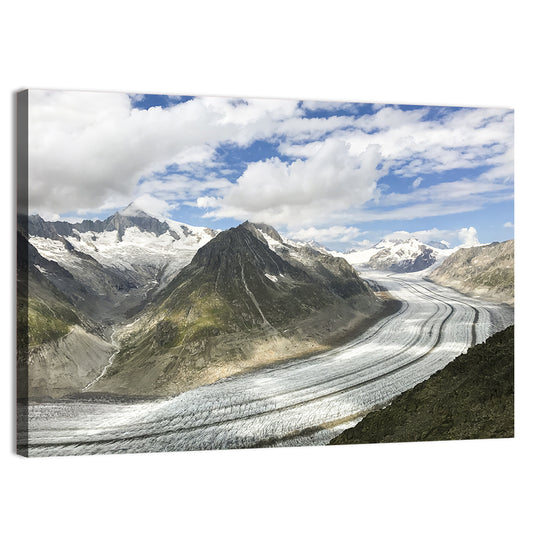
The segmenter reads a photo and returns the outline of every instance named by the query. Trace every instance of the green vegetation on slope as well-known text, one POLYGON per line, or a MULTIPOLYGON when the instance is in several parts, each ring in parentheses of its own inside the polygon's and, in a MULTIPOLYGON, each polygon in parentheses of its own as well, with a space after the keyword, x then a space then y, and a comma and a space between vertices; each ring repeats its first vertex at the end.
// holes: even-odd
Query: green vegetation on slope
POLYGON ((37 254, 36 250, 32 247, 22 233, 18 231, 17 238, 18 253, 17 258, 17 348, 22 355, 29 349, 60 338, 68 333, 73 325, 79 324, 80 320, 72 305, 44 276, 31 262, 37 254))
POLYGON ((282 357, 295 356, 318 351, 330 346, 334 337, 355 335, 354 330, 371 317, 392 310, 378 299, 347 262, 309 249, 281 247, 286 252, 278 254, 270 248, 252 224, 247 223, 220 233, 198 251, 192 260, 145 308, 141 317, 121 334, 120 349, 105 376, 96 386, 101 391, 119 391, 123 394, 174 393, 219 379, 248 367, 271 362, 282 357))
POLYGON ((79 320, 76 314, 66 305, 56 302, 50 302, 46 303, 34 298, 29 298, 28 305, 28 332, 29 348, 41 345, 41 344, 55 340, 67 334, 73 325, 78 324, 79 320))
POLYGON ((341 433, 329 444, 351 444, 494 438, 508 438, 514 436, 514 325, 505 330, 492 336, 484 343, 474 346, 431 377, 398 397, 386 408, 368 414, 358 425, 341 433))

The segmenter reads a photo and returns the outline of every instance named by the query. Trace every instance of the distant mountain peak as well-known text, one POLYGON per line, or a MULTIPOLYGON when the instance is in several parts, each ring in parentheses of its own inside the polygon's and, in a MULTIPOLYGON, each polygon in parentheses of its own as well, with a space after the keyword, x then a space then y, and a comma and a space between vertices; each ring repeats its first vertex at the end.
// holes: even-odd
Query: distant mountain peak
POLYGON ((352 251, 345 255, 349 263, 353 265, 361 265, 367 268, 397 272, 415 272, 426 269, 442 259, 449 252, 424 243, 415 237, 411 237, 407 239, 393 239, 385 238, 367 249, 352 251))

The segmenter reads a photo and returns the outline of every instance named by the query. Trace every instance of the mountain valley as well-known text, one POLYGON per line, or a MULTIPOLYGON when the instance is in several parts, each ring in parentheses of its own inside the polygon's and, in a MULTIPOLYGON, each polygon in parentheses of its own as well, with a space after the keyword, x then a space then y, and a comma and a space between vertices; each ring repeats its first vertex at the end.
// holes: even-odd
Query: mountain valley
POLYGON ((28 233, 19 225, 19 332, 29 332, 19 340, 19 380, 25 380, 18 392, 29 399, 28 422, 21 422, 21 439, 35 455, 287 445, 326 444, 345 429, 446 366, 469 347, 514 323, 512 306, 475 300, 428 280, 432 273, 465 256, 485 258, 464 266, 465 278, 474 264, 478 275, 514 260, 496 244, 489 247, 493 260, 487 260, 484 245, 469 250, 441 248, 414 241, 382 241, 367 251, 346 253, 331 252, 319 245, 285 239, 270 225, 247 222, 221 232, 161 220, 131 206, 103 221, 73 224, 46 222, 36 216, 28 219, 28 233), (365 273, 364 281, 355 268, 365 273))
POLYGON ((157 219, 132 206, 102 221, 85 221, 81 223, 47 222, 35 215, 28 218, 29 248, 33 264, 32 273, 62 298, 71 313, 70 321, 59 328, 57 322, 43 321, 50 331, 44 334, 40 345, 30 345, 30 396, 58 396, 80 392, 134 395, 174 394, 237 372, 283 359, 325 350, 350 338, 379 318, 395 310, 395 304, 373 291, 346 261, 305 244, 286 241, 270 226, 246 222, 235 228, 220 232, 157 219), (92 363, 80 380, 74 380, 70 389, 63 387, 73 369, 61 359, 68 349, 92 363), (113 364, 107 365, 112 354, 113 364))
MULTIPOLYGON (((321 352, 344 343, 389 314, 397 312, 401 304, 382 291, 380 283, 362 281, 355 269, 419 274, 444 285, 454 285, 442 276, 458 258, 479 256, 487 246, 455 250, 436 242, 431 246, 412 238, 405 241, 381 241, 367 250, 344 253, 331 252, 317 244, 287 240, 269 225, 246 222, 222 232, 152 217, 133 204, 103 221, 49 222, 34 214, 27 219, 28 239, 19 231, 19 246, 27 250, 29 265, 19 265, 21 270, 27 269, 28 310, 18 314, 29 319, 27 350, 29 366, 28 381, 29 397, 42 398, 76 394, 137 396, 172 395, 247 370, 285 359, 321 352)), ((487 258, 466 261, 477 265, 477 277, 489 266, 487 258)))

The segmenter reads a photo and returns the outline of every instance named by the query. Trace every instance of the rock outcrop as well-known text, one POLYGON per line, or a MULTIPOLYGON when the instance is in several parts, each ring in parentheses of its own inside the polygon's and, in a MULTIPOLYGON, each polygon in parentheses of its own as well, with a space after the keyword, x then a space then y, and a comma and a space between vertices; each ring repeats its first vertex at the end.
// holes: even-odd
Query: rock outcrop
POLYGON ((494 243, 487 245, 459 249, 443 262, 441 266, 434 270, 428 277, 431 281, 454 289, 469 295, 512 305, 514 304, 514 239, 500 243, 494 243))

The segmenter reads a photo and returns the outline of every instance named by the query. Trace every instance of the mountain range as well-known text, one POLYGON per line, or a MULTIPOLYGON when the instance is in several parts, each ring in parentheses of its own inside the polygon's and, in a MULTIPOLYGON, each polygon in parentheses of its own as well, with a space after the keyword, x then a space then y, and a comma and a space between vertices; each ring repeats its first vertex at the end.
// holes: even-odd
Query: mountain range
POLYGON ((330 251, 316 243, 303 243, 283 238, 271 225, 246 222, 222 232, 152 216, 133 204, 102 221, 87 220, 76 223, 46 221, 36 214, 20 221, 18 237, 19 277, 18 331, 29 333, 19 339, 19 363, 29 366, 27 387, 30 398, 57 397, 72 394, 171 395, 275 360, 317 352, 342 343, 396 308, 397 303, 383 297, 360 278, 354 267, 399 272, 435 272, 430 279, 466 291, 488 282, 486 292, 498 292, 501 280, 508 284, 509 266, 515 259, 492 245, 490 258, 482 246, 465 250, 451 250, 441 243, 425 244, 413 238, 405 241, 383 240, 367 250, 344 253, 330 251), (497 275, 495 255, 508 261, 497 275))
POLYGON ((318 351, 332 345, 341 337, 348 335, 364 321, 383 312, 384 306, 346 261, 326 255, 306 247, 298 248, 285 244, 273 228, 246 223, 222 232, 199 250, 191 261, 165 288, 155 295, 135 323, 123 329, 119 337, 121 347, 108 374, 93 387, 92 391, 147 394, 154 390, 166 393, 173 393, 226 376, 241 370, 283 358, 318 351))
POLYGON ((270 226, 246 222, 235 228, 220 232, 158 219, 131 205, 105 220, 76 223, 45 221, 35 214, 27 219, 27 237, 21 233, 19 245, 29 250, 29 293, 32 339, 28 346, 30 397, 59 396, 79 392, 153 395, 175 393, 257 365, 325 349, 352 335, 366 323, 390 311, 390 304, 378 298, 345 260, 320 251, 308 245, 286 241, 270 226), (72 373, 81 375, 71 380, 72 373), (107 365, 112 354, 113 364, 107 365))
POLYGON ((353 250, 346 253, 333 252, 337 256, 343 257, 351 264, 359 268, 370 269, 403 273, 421 271, 438 264, 454 252, 454 249, 449 249, 446 244, 433 241, 427 244, 423 243, 414 237, 406 240, 383 239, 369 248, 361 250, 353 250))
POLYGON ((80 223, 56 222, 45 221, 37 215, 29 216, 27 225, 29 240, 43 258, 56 263, 72 275, 67 278, 56 276, 44 269, 43 274, 51 280, 59 289, 75 298, 77 306, 89 315, 104 323, 110 323, 119 318, 126 318, 136 311, 151 292, 156 292, 173 278, 192 258, 198 249, 217 233, 212 230, 155 218, 130 204, 127 208, 101 221, 86 220, 80 223))

